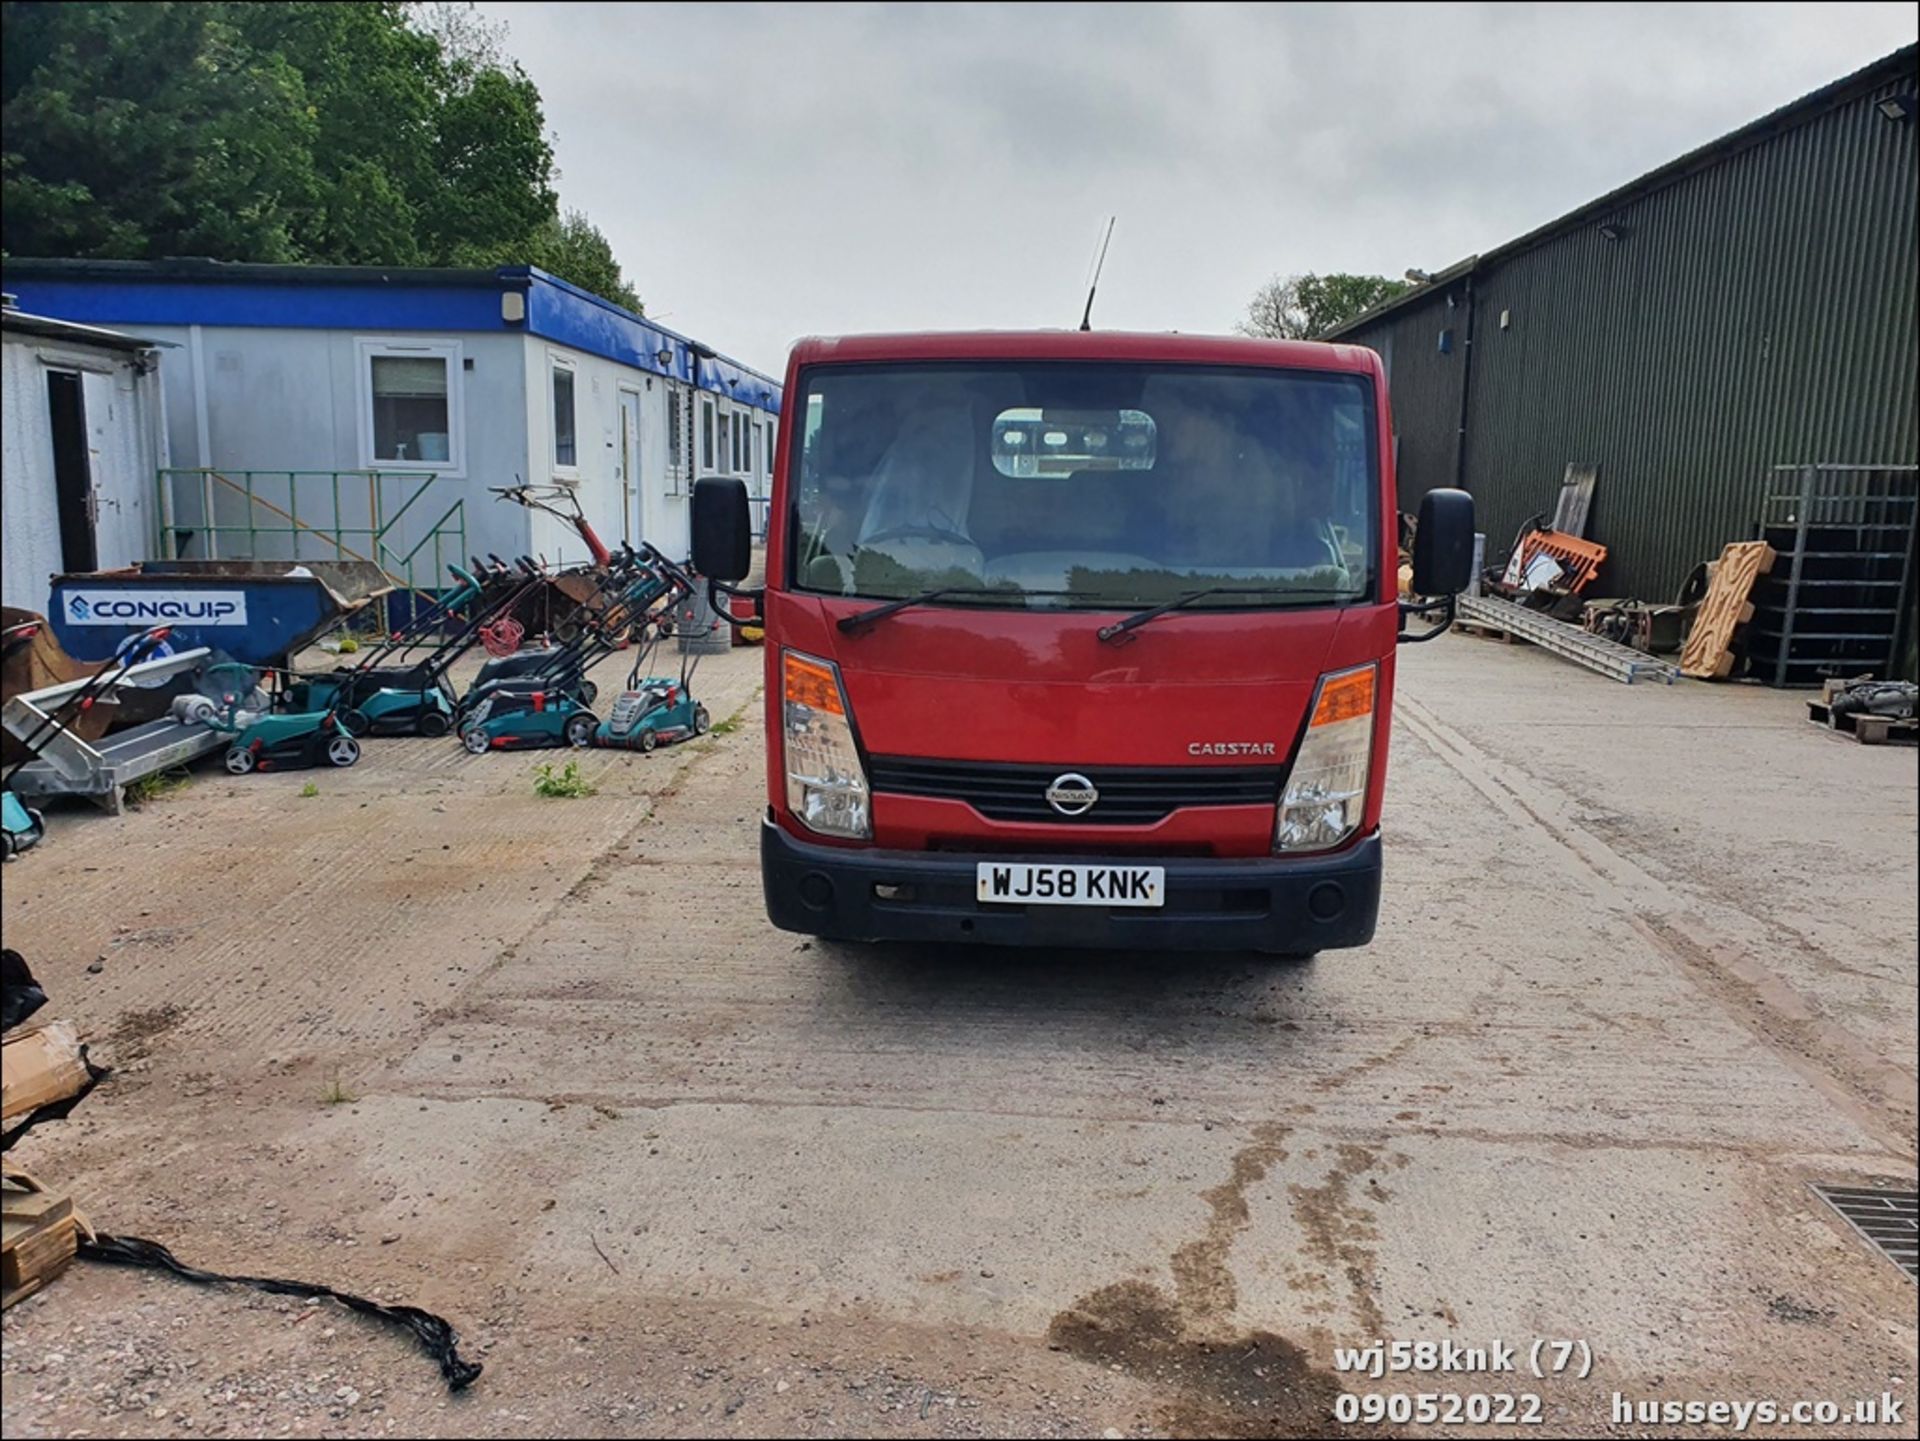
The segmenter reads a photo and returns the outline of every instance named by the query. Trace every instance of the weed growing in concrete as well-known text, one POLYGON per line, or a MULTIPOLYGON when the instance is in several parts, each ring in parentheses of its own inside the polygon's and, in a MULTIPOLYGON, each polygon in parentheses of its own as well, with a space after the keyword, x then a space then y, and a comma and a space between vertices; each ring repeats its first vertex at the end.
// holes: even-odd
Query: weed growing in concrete
POLYGON ((172 769, 141 777, 126 786, 125 797, 128 804, 138 807, 172 796, 188 787, 191 777, 184 769, 172 769))
POLYGON ((302 798, 309 798, 316 797, 321 793, 315 781, 308 780, 303 786, 298 795, 302 798))
POLYGON ((321 1094, 321 1100, 323 1104, 330 1106, 355 1102, 359 1098, 345 1088, 336 1070, 321 1094))
POLYGON ((536 794, 546 798, 580 798, 594 795, 598 789, 581 775, 577 761, 570 760, 558 772, 551 763, 542 764, 536 770, 534 787, 536 794))

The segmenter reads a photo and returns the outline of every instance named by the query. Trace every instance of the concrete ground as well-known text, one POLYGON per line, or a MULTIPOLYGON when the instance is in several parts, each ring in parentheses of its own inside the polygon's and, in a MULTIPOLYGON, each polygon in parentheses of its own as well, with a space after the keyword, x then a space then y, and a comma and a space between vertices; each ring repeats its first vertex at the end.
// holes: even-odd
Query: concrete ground
POLYGON ((1544 1435, 1673 1433, 1611 1418, 1613 1392, 1633 1401, 1902 1398, 1901 1425, 1824 1434, 1914 1434, 1914 1285, 1823 1208, 1809 1182, 1914 1185, 1916 1057, 1916 756, 1860 746, 1805 724, 1803 697, 1738 686, 1623 687, 1529 649, 1456 636, 1403 654, 1387 823, 1389 879, 1376 943, 1298 966, 1252 958, 840 948, 770 930, 759 907, 755 831, 764 798, 756 652, 736 652, 700 671, 702 693, 738 730, 651 756, 587 755, 598 795, 566 802, 533 796, 530 755, 468 758, 450 741, 377 741, 353 771, 230 778, 216 770, 121 822, 72 817, 5 876, 5 936, 118 1072, 66 1121, 39 1129, 9 1156, 73 1193, 101 1230, 156 1238, 203 1266, 320 1281, 444 1312, 487 1373, 452 1399, 405 1339, 337 1309, 82 1264, 4 1319, 6 1434, 1326 1435, 1340 1392, 1539 1393, 1544 1435), (1377 1339, 1519 1345, 1520 1375, 1335 1376, 1332 1350, 1377 1339), (1537 1381, 1523 1372, 1533 1339, 1587 1342, 1592 1374, 1537 1381))

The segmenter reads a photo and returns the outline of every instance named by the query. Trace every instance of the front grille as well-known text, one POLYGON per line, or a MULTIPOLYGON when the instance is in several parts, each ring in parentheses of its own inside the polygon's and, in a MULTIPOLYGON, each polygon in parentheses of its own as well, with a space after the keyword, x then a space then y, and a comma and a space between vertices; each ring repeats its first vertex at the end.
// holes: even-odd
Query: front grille
POLYGON ((995 820, 1102 825, 1154 824, 1179 808, 1276 804, 1284 767, 1077 767, 1069 765, 1021 765, 874 756, 870 762, 871 783, 876 792, 964 801, 987 818, 995 820), (1065 773, 1085 776, 1099 794, 1091 809, 1073 817, 1059 813, 1044 797, 1049 786, 1065 773))

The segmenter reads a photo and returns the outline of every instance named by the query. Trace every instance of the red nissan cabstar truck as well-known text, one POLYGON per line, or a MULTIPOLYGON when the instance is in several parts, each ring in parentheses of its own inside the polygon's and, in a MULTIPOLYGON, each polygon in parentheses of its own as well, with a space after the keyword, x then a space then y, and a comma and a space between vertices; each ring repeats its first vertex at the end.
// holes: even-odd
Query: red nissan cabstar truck
POLYGON ((801 341, 789 359, 762 593, 737 590, 751 559, 748 496, 739 480, 702 478, 694 489, 694 565, 723 591, 754 595, 766 634, 768 805, 761 833, 765 902, 774 925, 827 938, 1247 950, 1299 955, 1368 943, 1375 929, 1381 870, 1380 827, 1396 644, 1440 633, 1471 567, 1472 500, 1461 490, 1432 491, 1422 501, 1412 577, 1417 608, 1398 602, 1396 496, 1385 374, 1375 352, 1352 346, 1087 331, 866 336, 801 341), (1402 634, 1410 609, 1442 614, 1423 634, 1402 634))

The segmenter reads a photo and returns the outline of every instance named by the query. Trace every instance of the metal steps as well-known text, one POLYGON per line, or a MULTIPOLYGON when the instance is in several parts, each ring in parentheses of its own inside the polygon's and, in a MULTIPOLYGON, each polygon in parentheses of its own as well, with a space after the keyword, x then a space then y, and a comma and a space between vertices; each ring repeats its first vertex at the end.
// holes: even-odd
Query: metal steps
POLYGON ((1592 634, 1587 631, 1512 602, 1489 596, 1460 596, 1456 603, 1456 619, 1513 635, 1622 683, 1632 684, 1644 678, 1671 685, 1679 676, 1679 669, 1673 663, 1592 634))

